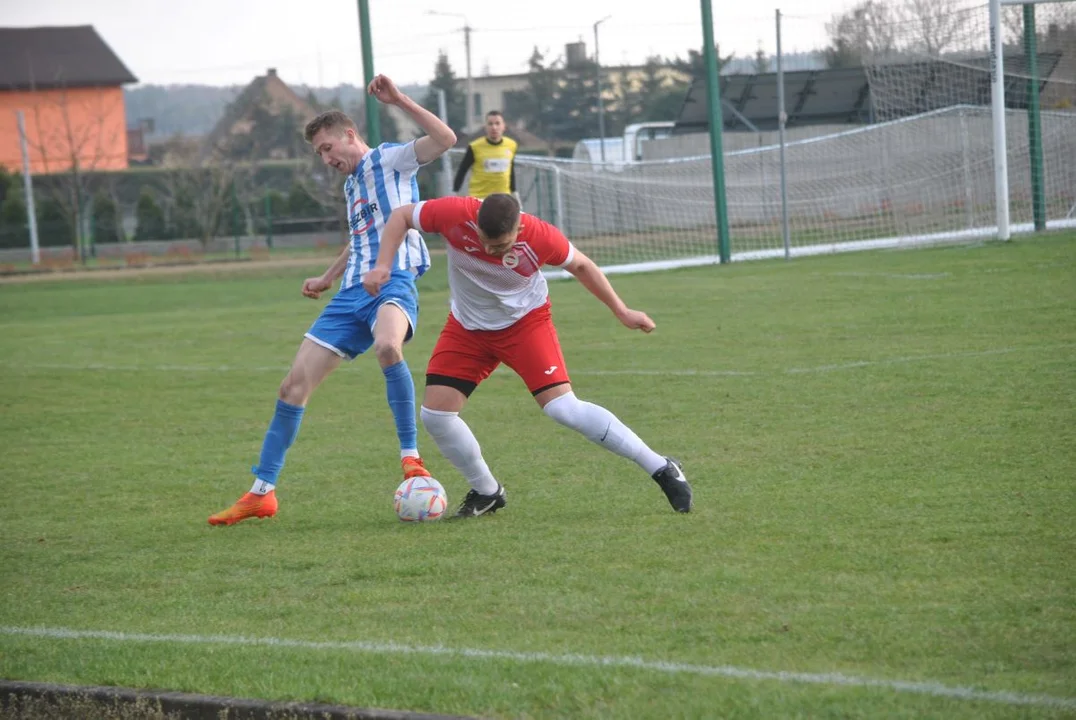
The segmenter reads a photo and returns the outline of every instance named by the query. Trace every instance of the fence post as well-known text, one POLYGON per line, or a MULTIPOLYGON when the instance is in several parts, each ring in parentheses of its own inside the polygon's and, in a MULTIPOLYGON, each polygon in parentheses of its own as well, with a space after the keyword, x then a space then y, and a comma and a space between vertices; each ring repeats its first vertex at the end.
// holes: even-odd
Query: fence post
POLYGON ((267 233, 266 236, 266 241, 267 249, 272 250, 273 235, 273 222, 271 198, 271 194, 269 190, 266 190, 264 201, 267 233))
POLYGON ((238 260, 240 256, 239 221, 238 214, 239 210, 236 187, 234 180, 231 184, 232 226, 234 238, 234 248, 235 256, 238 260))

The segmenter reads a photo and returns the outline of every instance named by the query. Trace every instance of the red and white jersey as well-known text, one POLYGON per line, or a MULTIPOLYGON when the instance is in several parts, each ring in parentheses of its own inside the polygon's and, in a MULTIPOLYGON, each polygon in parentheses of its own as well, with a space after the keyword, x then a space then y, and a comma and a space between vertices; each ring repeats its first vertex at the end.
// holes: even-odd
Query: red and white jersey
POLYGON ((487 254, 479 238, 477 218, 481 201, 472 197, 447 197, 418 203, 413 213, 413 225, 422 231, 439 233, 446 239, 452 315, 467 330, 499 330, 509 327, 525 315, 548 302, 548 285, 540 270, 546 264, 563 267, 570 263, 574 255, 573 245, 557 228, 533 216, 522 214, 519 234, 513 247, 502 257, 487 254))

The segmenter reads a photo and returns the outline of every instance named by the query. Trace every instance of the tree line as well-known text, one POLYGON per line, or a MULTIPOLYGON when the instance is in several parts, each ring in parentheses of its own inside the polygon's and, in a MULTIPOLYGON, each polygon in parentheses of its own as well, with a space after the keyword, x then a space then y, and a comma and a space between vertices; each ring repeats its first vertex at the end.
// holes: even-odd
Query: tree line
MULTIPOLYGON (((42 247, 71 246, 77 258, 84 255, 94 244, 136 241, 194 239, 206 243, 214 237, 231 235, 268 234, 271 223, 278 233, 283 226, 292 232, 322 229, 337 219, 326 216, 325 206, 311 196, 310 190, 294 179, 286 191, 264 186, 246 174, 239 172, 222 175, 214 169, 205 168, 200 171, 185 169, 159 175, 150 182, 142 182, 134 202, 118 189, 114 178, 99 177, 89 183, 96 188, 83 196, 78 214, 69 211, 55 197, 57 193, 66 193, 71 189, 64 177, 35 178, 35 210, 39 242, 42 247), (133 212, 133 223, 124 222, 125 209, 133 212), (79 217, 83 228, 75 228, 79 217)), ((27 247, 30 241, 27 206, 20 176, 0 166, 0 248, 27 247)))
MULTIPOLYGON (((306 118, 293 110, 273 108, 268 97, 247 99, 248 108, 225 108, 224 112, 243 111, 251 129, 187 147, 170 160, 171 170, 133 195, 119 196, 113 182, 100 182, 93 172, 94 161, 79 162, 80 150, 71 147, 72 170, 44 177, 35 205, 43 245, 70 244, 79 254, 89 238, 96 242, 183 238, 210 239, 216 235, 267 230, 266 217, 288 220, 290 230, 302 229, 306 220, 331 217, 340 225, 340 182, 313 158, 301 135, 306 118), (275 162, 289 174, 286 182, 260 186, 253 165, 275 162)), ((637 69, 603 68, 603 93, 598 99, 598 66, 588 57, 570 63, 535 46, 528 57, 525 90, 506 93, 503 111, 511 124, 520 123, 552 147, 599 135, 599 116, 604 113, 606 137, 617 136, 632 122, 676 119, 691 80, 705 74, 704 53, 690 48, 684 57, 651 56, 637 69)), ((983 9, 966 9, 956 0, 861 0, 826 23, 827 45, 818 52, 827 68, 855 67, 882 59, 915 56, 942 57, 986 45, 983 9)), ((431 111, 438 112, 438 89, 445 92, 449 125, 462 137, 466 111, 465 83, 441 52, 421 103, 431 111)), ((19 178, 0 169, 0 247, 28 245, 27 212, 19 178)), ((1041 50, 1076 52, 1076 3, 1057 3, 1037 6, 1041 50)), ((347 112, 365 129, 364 95, 353 87, 346 102, 339 92, 306 90, 305 100, 315 111, 337 106, 347 112)), ((735 58, 715 48, 719 70, 733 62, 758 74, 772 71, 771 59, 760 49, 752 58, 735 58)), ((1018 6, 1003 9, 1007 45, 1018 43, 1022 32, 1022 12, 1018 6)), ((385 107, 379 107, 382 141, 406 141, 385 107)), ((434 194, 434 172, 425 167, 419 177, 424 196, 434 194)))
MULTIPOLYGON (((985 7, 969 7, 958 0, 861 0, 846 11, 835 15, 825 26, 829 42, 822 53, 828 68, 859 67, 873 62, 898 60, 910 56, 942 57, 951 54, 984 49, 989 41, 985 7)), ((1068 52, 1076 52, 1076 3, 1053 3, 1036 6, 1036 27, 1042 49, 1060 49, 1052 46, 1064 43, 1068 52)), ((1006 45, 1020 45, 1023 33, 1023 6, 1002 6, 1002 21, 1006 45)))
MULTIPOLYGON (((506 92, 505 107, 499 108, 511 123, 521 122, 532 133, 551 143, 558 141, 574 141, 599 135, 599 115, 604 112, 606 136, 620 135, 627 125, 639 122, 676 119, 692 78, 704 70, 704 54, 698 50, 689 50, 684 58, 648 57, 644 65, 630 73, 621 68, 603 68, 603 107, 599 106, 597 86, 599 68, 593 59, 587 58, 571 63, 534 47, 529 57, 526 90, 506 92)), ((466 108, 465 82, 452 67, 443 51, 438 58, 423 106, 434 112, 438 112, 438 90, 445 92, 448 124, 461 136, 465 124, 466 108)), ((720 70, 733 56, 723 56, 715 46, 720 70)))

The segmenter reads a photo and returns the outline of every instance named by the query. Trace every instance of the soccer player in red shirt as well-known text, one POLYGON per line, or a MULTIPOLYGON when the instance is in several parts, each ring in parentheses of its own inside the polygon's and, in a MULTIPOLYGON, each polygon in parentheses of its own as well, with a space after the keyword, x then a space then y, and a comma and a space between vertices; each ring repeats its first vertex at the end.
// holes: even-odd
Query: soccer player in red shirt
POLYGON ((484 199, 449 197, 397 207, 384 227, 377 264, 366 275, 362 284, 372 296, 388 281, 396 253, 409 228, 442 234, 447 245, 451 311, 428 364, 421 420, 442 453, 465 477, 471 488, 458 510, 457 517, 476 517, 506 506, 505 490, 489 470, 473 433, 459 415, 472 392, 502 361, 520 375, 542 410, 559 423, 577 431, 595 443, 636 463, 656 481, 675 510, 684 514, 692 509, 692 491, 678 461, 655 453, 635 433, 604 407, 578 399, 574 394, 551 316, 548 288, 540 267, 548 264, 567 270, 612 311, 623 326, 649 333, 656 325, 645 313, 626 307, 598 266, 575 247, 556 227, 522 212, 514 197, 499 192, 484 199))

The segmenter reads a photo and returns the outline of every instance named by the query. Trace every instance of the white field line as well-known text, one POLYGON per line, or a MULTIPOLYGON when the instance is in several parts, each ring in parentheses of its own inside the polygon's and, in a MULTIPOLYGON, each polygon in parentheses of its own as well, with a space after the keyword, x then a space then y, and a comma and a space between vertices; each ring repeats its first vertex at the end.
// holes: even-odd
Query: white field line
MULTIPOLYGON (((570 374, 574 376, 642 376, 665 377, 742 377, 776 375, 792 375, 829 372, 870 367, 954 359, 984 357, 1026 352, 1046 352, 1076 348, 1076 343, 1048 346, 1007 347, 973 351, 905 356, 804 367, 796 367, 767 371, 751 371, 677 368, 663 369, 571 369, 570 374)), ((162 372, 195 373, 260 372, 286 373, 290 367, 283 365, 259 366, 225 365, 187 365, 157 364, 149 365, 86 363, 34 363, 28 366, 9 362, 0 362, 0 367, 16 370, 52 370, 78 372, 162 372)), ((422 376, 423 370, 413 370, 412 374, 422 376)), ((501 366, 500 371, 509 372, 501 366)))
POLYGON ((721 677, 742 680, 869 688, 969 701, 1076 709, 1076 698, 988 690, 930 682, 905 681, 855 676, 836 673, 808 673, 759 670, 722 665, 715 666, 650 660, 629 656, 603 656, 510 651, 411 645, 358 641, 312 641, 234 636, 128 633, 124 632, 76 630, 65 628, 0 626, 0 634, 61 640, 99 640, 126 643, 149 643, 286 648, 321 651, 325 650, 375 654, 429 656, 595 668, 624 668, 678 675, 721 677))

